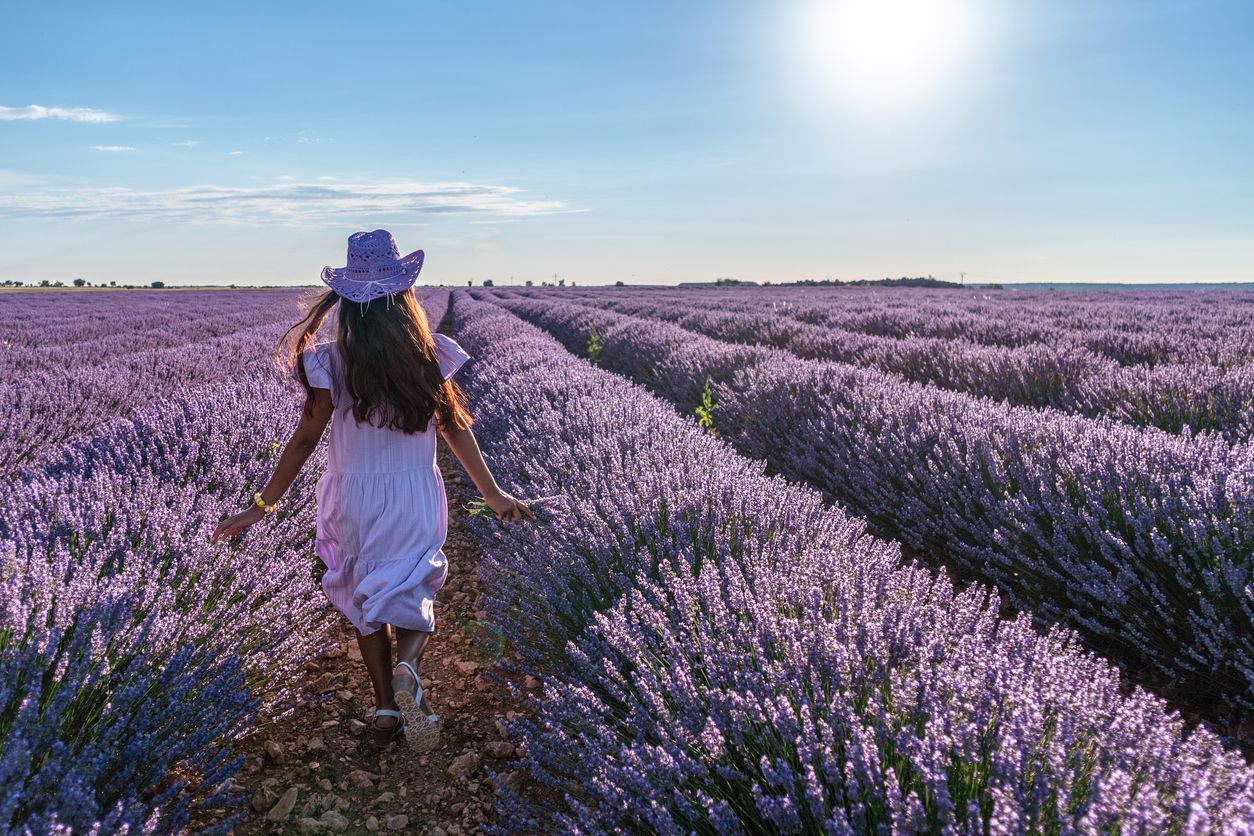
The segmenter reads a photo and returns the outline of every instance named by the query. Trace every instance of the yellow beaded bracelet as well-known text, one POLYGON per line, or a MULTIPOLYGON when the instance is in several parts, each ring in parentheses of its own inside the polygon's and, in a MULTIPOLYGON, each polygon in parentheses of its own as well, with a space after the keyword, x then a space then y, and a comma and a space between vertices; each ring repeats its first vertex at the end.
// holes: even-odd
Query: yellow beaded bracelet
POLYGON ((268 514, 274 511, 278 507, 278 502, 268 504, 263 500, 261 491, 254 494, 254 504, 262 509, 264 514, 268 514))

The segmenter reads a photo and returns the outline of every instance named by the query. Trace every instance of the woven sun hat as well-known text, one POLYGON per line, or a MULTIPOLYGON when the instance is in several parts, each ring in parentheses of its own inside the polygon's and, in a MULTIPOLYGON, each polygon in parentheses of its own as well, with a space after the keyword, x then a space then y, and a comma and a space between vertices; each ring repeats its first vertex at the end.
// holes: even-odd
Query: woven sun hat
POLYGON ((366 302, 404 291, 413 285, 422 267, 424 255, 423 250, 417 250, 401 258, 393 235, 386 230, 380 229, 370 232, 356 232, 348 238, 346 267, 340 268, 324 267, 321 275, 322 281, 343 298, 358 302, 366 302))

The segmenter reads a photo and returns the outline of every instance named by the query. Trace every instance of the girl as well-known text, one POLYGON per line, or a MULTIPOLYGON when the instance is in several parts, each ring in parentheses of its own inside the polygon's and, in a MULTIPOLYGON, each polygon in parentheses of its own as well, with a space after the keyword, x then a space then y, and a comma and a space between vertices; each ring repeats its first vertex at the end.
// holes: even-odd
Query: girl
POLYGON ((285 336, 281 347, 307 393, 300 419, 269 480, 249 508, 223 521, 211 537, 235 536, 273 510, 315 448, 333 415, 326 470, 316 485, 317 519, 315 550, 328 567, 321 584, 328 598, 351 621, 376 694, 371 737, 384 746, 403 731, 409 745, 426 752, 439 744, 438 718, 430 709, 418 672, 425 644, 434 629, 433 598, 446 579, 447 567, 442 548, 447 532, 446 496, 435 456, 435 433, 445 440, 499 519, 516 520, 533 514, 526 503, 499 488, 480 453, 461 390, 450 378, 469 357, 453 339, 430 331, 426 317, 410 290, 422 265, 422 250, 401 259, 390 232, 379 230, 350 236, 346 268, 325 268, 321 278, 331 288, 285 336), (328 315, 338 306, 336 341, 314 345, 314 337, 328 315), (398 661, 393 670, 387 625, 395 629, 398 661))

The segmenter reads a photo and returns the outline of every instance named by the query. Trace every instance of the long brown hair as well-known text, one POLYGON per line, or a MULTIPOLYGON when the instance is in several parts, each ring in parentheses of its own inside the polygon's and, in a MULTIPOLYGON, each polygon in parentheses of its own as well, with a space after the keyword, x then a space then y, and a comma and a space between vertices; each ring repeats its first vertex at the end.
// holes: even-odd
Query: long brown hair
POLYGON ((303 362, 303 352, 314 346, 314 337, 333 308, 339 303, 336 343, 345 366, 344 377, 355 420, 412 434, 426 429, 434 415, 440 428, 468 429, 474 422, 466 407, 464 394, 453 380, 444 380, 436 358, 435 345, 427 317, 410 290, 366 304, 344 300, 334 291, 328 291, 313 304, 304 318, 285 333, 278 350, 289 368, 294 368, 306 392, 305 413, 311 409, 313 394, 303 362))

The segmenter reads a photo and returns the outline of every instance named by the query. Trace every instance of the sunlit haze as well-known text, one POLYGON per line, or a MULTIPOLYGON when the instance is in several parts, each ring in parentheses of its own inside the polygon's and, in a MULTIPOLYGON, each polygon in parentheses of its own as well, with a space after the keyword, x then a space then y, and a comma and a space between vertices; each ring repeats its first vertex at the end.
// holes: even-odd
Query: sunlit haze
POLYGON ((819 106, 858 109, 870 117, 892 117, 907 109, 923 107, 944 97, 963 81, 961 72, 987 48, 992 15, 982 0, 811 0, 797 7, 795 41, 784 48, 794 48, 798 61, 798 88, 817 99, 819 106), (833 93, 832 101, 823 102, 823 91, 833 93))

